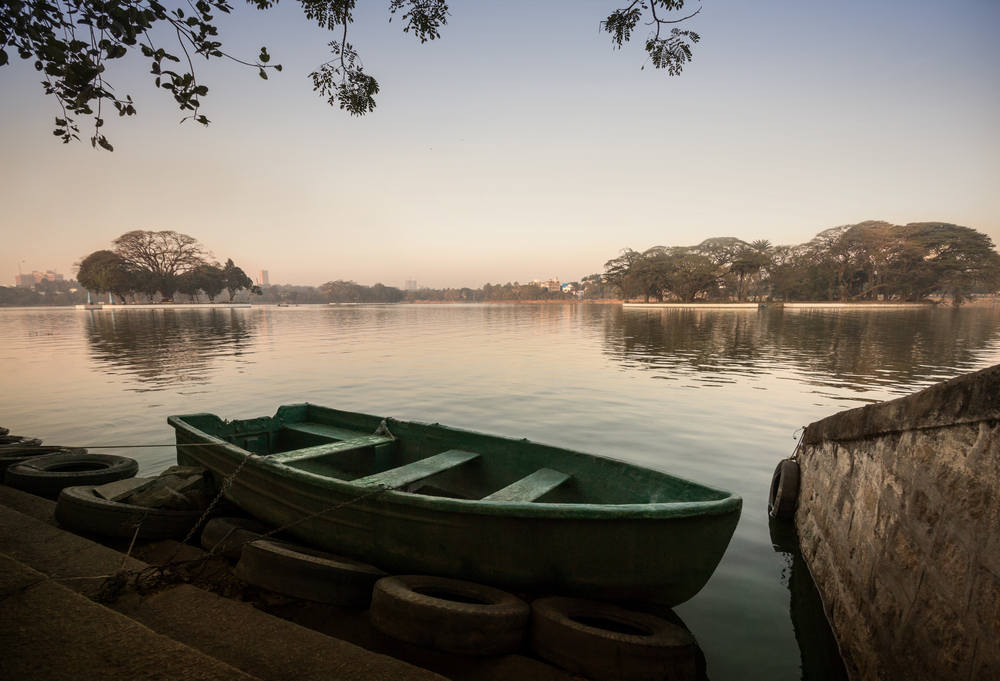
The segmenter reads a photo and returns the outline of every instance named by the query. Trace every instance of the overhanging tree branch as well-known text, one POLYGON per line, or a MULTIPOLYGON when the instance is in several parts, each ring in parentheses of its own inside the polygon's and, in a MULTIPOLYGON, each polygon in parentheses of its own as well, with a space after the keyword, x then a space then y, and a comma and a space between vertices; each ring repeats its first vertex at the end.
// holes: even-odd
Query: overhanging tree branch
MULTIPOLYGON (((119 98, 105 78, 106 64, 137 50, 150 61, 156 87, 170 91, 180 110, 191 113, 183 117, 208 126, 210 120, 199 111, 209 88, 197 81, 193 55, 226 59, 258 69, 260 77, 267 80, 267 69, 282 70, 281 64, 270 64, 270 56, 263 47, 256 62, 242 60, 222 51, 213 12, 231 13, 233 7, 225 0, 181 0, 188 12, 180 7, 170 9, 159 0, 5 0, 0 6, 0 67, 9 64, 8 48, 13 48, 22 59, 34 61, 35 69, 43 74, 43 91, 55 97, 61 110, 54 132, 65 143, 79 139, 78 116, 94 116, 93 146, 113 150, 103 131, 102 107, 105 99, 112 103, 120 117, 137 115, 132 97, 119 98), (172 70, 170 64, 181 64, 181 58, 154 44, 149 32, 157 25, 172 27, 187 66, 186 72, 172 70)), ((366 73, 357 51, 348 41, 348 25, 353 23, 357 0, 298 0, 307 18, 328 29, 340 31, 341 39, 330 43, 334 58, 310 74, 315 89, 332 104, 357 117, 373 111, 379 86, 375 78, 366 73)), ((701 40, 696 33, 673 28, 667 36, 660 36, 664 26, 687 21, 701 12, 701 8, 679 19, 666 19, 660 13, 684 9, 685 0, 635 0, 600 23, 619 49, 628 40, 644 13, 650 13, 655 28, 644 45, 655 67, 677 76, 691 59, 691 45, 701 40)), ((450 11, 446 0, 389 0, 390 23, 396 16, 402 20, 404 33, 411 33, 422 43, 439 38, 450 11)), ((273 7, 277 0, 247 0, 248 4, 262 10, 273 7)))

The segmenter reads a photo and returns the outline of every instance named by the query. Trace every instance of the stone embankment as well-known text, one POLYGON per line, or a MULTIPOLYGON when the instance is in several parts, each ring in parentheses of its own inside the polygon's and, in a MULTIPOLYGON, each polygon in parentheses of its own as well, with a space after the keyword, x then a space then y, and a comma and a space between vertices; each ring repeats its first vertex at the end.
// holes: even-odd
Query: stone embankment
POLYGON ((299 681, 339 679, 346 681, 443 681, 447 678, 460 681, 571 681, 573 674, 517 654, 480 658, 449 655, 398 643, 374 630, 363 613, 256 591, 252 604, 245 601, 228 562, 217 557, 190 575, 179 573, 139 593, 129 588, 109 598, 109 578, 125 569, 134 575, 158 564, 190 560, 203 554, 200 549, 171 540, 130 547, 149 563, 122 554, 130 549, 128 540, 116 540, 108 547, 59 528, 55 519, 55 502, 0 485, 0 636, 4 651, 0 658, 0 678, 78 681, 114 679, 200 681, 299 681), (199 587, 203 583, 216 592, 199 587))
POLYGON ((795 520, 802 550, 820 592, 852 677, 865 680, 915 679, 1000 680, 1000 365, 936 385, 910 396, 833 415, 806 427, 798 454, 801 484, 795 520))

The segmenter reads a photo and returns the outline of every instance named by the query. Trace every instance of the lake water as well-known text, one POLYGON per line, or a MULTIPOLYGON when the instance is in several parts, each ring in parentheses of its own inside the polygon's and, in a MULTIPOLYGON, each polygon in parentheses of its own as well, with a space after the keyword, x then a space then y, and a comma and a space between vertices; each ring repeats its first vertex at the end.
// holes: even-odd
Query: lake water
MULTIPOLYGON (((848 310, 734 310, 642 309, 581 305, 426 305, 178 310, 84 311, 36 308, 0 310, 0 374, 4 388, 0 425, 52 444, 80 446, 170 444, 174 436, 165 419, 172 414, 211 412, 230 419, 269 415, 281 404, 307 401, 341 409, 443 424, 543 442, 630 461, 735 491, 745 498, 742 518, 725 558, 703 592, 675 610, 700 641, 710 679, 840 679, 842 671, 813 586, 785 526, 768 524, 765 499, 776 462, 792 453, 798 428, 838 411, 903 395, 959 374, 1000 363, 1000 308, 848 310)), ((173 447, 146 447, 121 451, 140 461, 140 474, 154 474, 175 463, 173 447)))

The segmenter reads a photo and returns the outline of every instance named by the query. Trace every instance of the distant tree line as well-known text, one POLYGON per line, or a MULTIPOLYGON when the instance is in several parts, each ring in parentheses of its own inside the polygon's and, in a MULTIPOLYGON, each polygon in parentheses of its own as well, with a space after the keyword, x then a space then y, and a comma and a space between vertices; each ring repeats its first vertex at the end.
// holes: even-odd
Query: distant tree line
POLYGON ((576 282, 570 284, 570 291, 550 291, 535 284, 508 283, 501 285, 486 284, 476 289, 466 287, 438 289, 426 288, 405 291, 398 288, 377 283, 371 287, 347 280, 336 280, 327 282, 318 287, 283 285, 271 285, 264 288, 261 302, 268 303, 306 304, 328 303, 341 304, 439 302, 465 302, 570 300, 578 298, 574 291, 583 291, 581 284, 576 282))
POLYGON ((87 292, 76 280, 66 280, 50 281, 45 278, 29 287, 0 286, 0 307, 57 306, 81 304, 86 302, 87 292))
POLYGON ((333 280, 319 286, 272 285, 261 289, 229 258, 224 265, 210 261, 212 255, 195 238, 172 231, 155 232, 131 231, 114 240, 114 250, 96 251, 76 262, 78 283, 42 281, 31 290, 0 286, 0 305, 60 305, 84 302, 86 291, 71 292, 76 287, 126 300, 172 300, 178 295, 213 301, 225 292, 230 302, 258 296, 263 303, 324 304, 427 302, 479 302, 622 299, 698 301, 899 301, 920 302, 934 295, 948 295, 957 306, 974 294, 991 293, 1000 288, 1000 258, 990 237, 973 229, 946 223, 912 223, 903 226, 871 221, 824 230, 807 243, 795 246, 773 246, 766 239, 748 242, 732 237, 712 238, 690 247, 656 247, 640 252, 627 248, 604 265, 604 272, 589 275, 561 290, 551 291, 534 283, 485 284, 479 288, 458 288, 405 290, 377 283, 371 287, 346 280, 333 280))
POLYGON ((641 253, 627 248, 606 263, 603 274, 587 277, 584 281, 605 287, 620 299, 696 301, 713 300, 744 302, 751 300, 868 302, 881 301, 921 302, 933 295, 948 295, 957 306, 976 293, 990 293, 1000 288, 1000 258, 990 237, 971 228, 945 223, 913 223, 902 226, 873 221, 828 229, 804 244, 793 246, 773 246, 766 240, 747 242, 731 237, 713 238, 691 247, 654 247, 641 253))
POLYGON ((569 284, 570 291, 550 290, 535 283, 521 284, 516 281, 512 283, 500 284, 485 283, 482 287, 475 289, 465 287, 461 288, 432 289, 426 288, 406 292, 406 301, 411 302, 501 302, 561 300, 570 300, 578 298, 572 291, 580 290, 577 282, 569 284))
POLYGON ((232 303, 238 292, 246 291, 259 296, 263 291, 229 258, 224 265, 210 260, 213 254, 192 237, 173 231, 152 232, 136 230, 124 234, 113 241, 114 250, 100 250, 86 256, 76 263, 77 279, 86 290, 116 297, 122 302, 140 300, 151 303, 159 297, 161 302, 172 302, 176 294, 186 295, 189 301, 198 301, 203 294, 211 303, 224 292, 228 292, 228 301, 232 303))

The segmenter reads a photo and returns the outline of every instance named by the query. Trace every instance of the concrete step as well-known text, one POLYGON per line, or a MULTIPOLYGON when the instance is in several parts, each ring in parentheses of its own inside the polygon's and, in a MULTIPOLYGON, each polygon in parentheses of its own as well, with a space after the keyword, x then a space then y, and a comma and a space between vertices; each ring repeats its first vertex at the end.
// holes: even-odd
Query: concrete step
MULTIPOLYGON (((184 666, 177 675, 143 676, 128 672, 105 674, 102 678, 192 678, 258 678, 264 681, 345 679, 444 681, 444 677, 385 655, 378 654, 256 610, 248 604, 223 598, 188 585, 173 586, 144 599, 134 592, 118 601, 112 610, 87 599, 96 595, 107 578, 123 568, 135 573, 148 567, 145 563, 54 526, 51 502, 0 485, 0 553, 9 557, 13 593, 27 583, 38 582, 30 591, 39 590, 29 606, 8 598, 0 600, 0 620, 18 622, 20 640, 47 640, 60 607, 71 599, 80 615, 74 626, 84 629, 80 645, 68 637, 61 652, 45 670, 58 669, 55 677, 40 673, 36 678, 86 678, 73 665, 88 658, 88 646, 96 646, 101 636, 108 636, 109 627, 126 632, 126 623, 176 646, 178 650, 187 650, 243 676, 183 676, 184 666), (32 570, 29 578, 19 566, 32 570), (12 606, 13 620, 5 610, 12 606)), ((39 647, 26 645, 23 654, 18 647, 9 647, 4 664, 18 665, 18 670, 30 670, 39 647)), ((109 666, 125 664, 125 660, 106 651, 109 666)), ((0 674, 0 678, 32 678, 28 676, 0 674)), ((154 649, 152 643, 139 650, 154 649)), ((117 638, 129 640, 124 632, 117 638)))
POLYGON ((47 681, 104 681, 108 679, 200 681, 260 681, 258 677, 238 670, 227 664, 160 634, 69 589, 46 575, 0 553, 0 635, 5 651, 0 657, 0 679, 37 679, 47 681))

